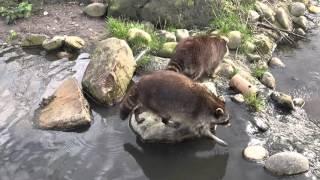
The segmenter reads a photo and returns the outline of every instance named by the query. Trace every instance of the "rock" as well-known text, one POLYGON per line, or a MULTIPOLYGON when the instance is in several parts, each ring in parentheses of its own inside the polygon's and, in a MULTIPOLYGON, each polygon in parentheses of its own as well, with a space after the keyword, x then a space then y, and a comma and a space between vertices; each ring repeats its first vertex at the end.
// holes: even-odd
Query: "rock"
POLYGON ((297 17, 302 16, 303 16, 306 10, 306 7, 304 3, 298 2, 294 2, 291 4, 291 8, 290 11, 292 15, 297 17))
POLYGON ((165 58, 153 56, 149 57, 145 57, 149 59, 142 59, 137 62, 138 66, 137 67, 137 71, 136 69, 137 74, 141 75, 150 73, 155 71, 167 69, 166 68, 170 60, 169 58, 165 58))
POLYGON ((302 29, 307 29, 308 20, 307 19, 305 16, 301 16, 299 17, 293 17, 292 19, 295 24, 299 27, 304 28, 302 29))
POLYGON ((24 38, 21 45, 23 47, 40 46, 41 46, 43 42, 47 39, 48 39, 50 38, 46 35, 40 34, 27 34, 24 38))
POLYGON ((269 62, 269 66, 274 67, 279 67, 284 68, 285 66, 285 65, 280 59, 276 57, 272 57, 270 61, 269 62))
POLYGON ((272 173, 276 175, 282 176, 283 175, 292 175, 299 174, 305 172, 309 170, 309 162, 307 158, 301 154, 294 152, 282 152, 271 156, 265 163, 265 168, 272 173))
POLYGON ((42 46, 45 50, 50 51, 58 49, 62 47, 65 40, 65 37, 61 36, 56 36, 51 39, 45 39, 47 40, 43 41, 42 46))
POLYGON ((114 1, 109 1, 108 12, 108 16, 119 17, 124 17, 141 21, 148 21, 154 24, 158 24, 165 25, 163 24, 175 25, 175 27, 187 28, 189 27, 191 28, 195 26, 200 27, 207 27, 215 13, 217 13, 219 7, 216 2, 216 0, 197 1, 183 0, 174 1, 170 0, 153 1, 137 0, 116 0, 114 1))
POLYGON ((292 110, 294 109, 294 104, 291 96, 280 92, 274 92, 271 94, 271 98, 278 104, 283 107, 287 109, 292 110))
POLYGON ((60 51, 62 52, 58 52, 57 55, 58 58, 61 59, 65 58, 70 59, 74 56, 73 55, 65 51, 60 51))
POLYGON ((249 146, 244 149, 243 153, 244 157, 248 160, 255 161, 261 161, 268 157, 268 153, 269 154, 267 150, 263 147, 258 145, 253 145, 255 146, 249 146))
POLYGON ((296 28, 294 32, 299 35, 304 36, 306 35, 306 32, 301 28, 297 28, 297 30, 296 28))
POLYGON ((289 16, 285 10, 285 9, 281 7, 277 9, 276 12, 276 18, 280 25, 285 29, 289 30, 291 26, 291 22, 289 18, 289 16))
POLYGON ((172 32, 167 31, 163 30, 162 29, 159 33, 160 37, 164 38, 166 42, 176 42, 176 37, 174 33, 172 32))
POLYGON ((257 88, 247 80, 240 75, 241 74, 237 74, 233 76, 229 83, 230 87, 235 89, 237 90, 244 95, 252 94, 256 94, 257 90, 257 88))
POLYGON ((158 51, 159 56, 166 58, 170 58, 175 51, 176 45, 177 47, 177 42, 167 42, 165 43, 164 43, 162 47, 159 51, 159 53, 158 51))
POLYGON ((253 53, 256 49, 256 48, 255 44, 249 41, 246 41, 244 44, 245 52, 248 53, 253 53))
POLYGON ((264 61, 259 61, 256 63, 256 67, 260 69, 268 69, 268 64, 264 61))
POLYGON ((137 28, 133 28, 128 31, 128 41, 131 42, 137 39, 142 40, 144 43, 149 44, 152 40, 152 39, 149 33, 148 33, 143 30, 137 28))
POLYGON ((131 80, 136 67, 136 63, 134 59, 132 51, 126 42, 122 40, 115 38, 109 38, 98 43, 97 47, 92 55, 92 59, 89 64, 83 79, 82 83, 84 90, 88 93, 100 103, 108 105, 112 105, 121 100, 124 95, 131 80))
POLYGON ((248 53, 247 56, 248 61, 252 63, 257 62, 261 60, 261 56, 258 54, 254 54, 248 53))
POLYGON ((218 97, 218 94, 216 89, 216 85, 211 81, 206 81, 199 84, 202 85, 208 89, 209 91, 210 92, 216 96, 218 97))
POLYGON ((267 87, 273 89, 275 89, 276 83, 276 81, 273 75, 269 72, 265 72, 262 77, 261 80, 262 84, 263 84, 267 87))
POLYGON ((186 29, 177 29, 175 33, 177 40, 177 41, 181 41, 181 40, 186 38, 190 36, 189 31, 186 29))
POLYGON ((100 17, 106 14, 107 8, 105 4, 101 3, 92 3, 90 4, 84 8, 84 12, 89 16, 94 17, 100 17))
POLYGON ((228 47, 233 50, 239 48, 241 44, 241 32, 237 31, 232 31, 228 33, 228 37, 229 41, 228 43, 228 47))
POLYGON ((264 17, 270 21, 273 22, 275 21, 275 17, 274 16, 275 14, 273 10, 267 5, 261 2, 257 1, 255 4, 255 7, 257 11, 260 15, 260 16, 264 17))
POLYGON ((224 77, 229 78, 230 78, 234 75, 235 71, 232 65, 225 63, 221 63, 218 69, 218 70, 217 74, 224 77))
POLYGON ((319 14, 320 12, 320 7, 312 5, 308 7, 309 12, 315 14, 319 14))
POLYGON ((69 130, 74 129, 80 127, 89 126, 91 122, 91 118, 89 105, 87 101, 84 97, 76 79, 72 78, 69 78, 61 84, 57 90, 56 90, 51 98, 47 100, 47 102, 43 101, 42 105, 38 119, 38 123, 39 127, 44 129, 61 130, 69 130))
POLYGON ((85 41, 81 38, 76 36, 66 36, 65 41, 65 45, 72 48, 76 50, 82 49, 85 45, 85 41))
POLYGON ((305 104, 305 103, 304 99, 300 98, 294 98, 293 101, 294 105, 299 107, 303 107, 305 104))
POLYGON ((261 15, 257 14, 259 13, 253 10, 249 10, 248 13, 248 18, 250 22, 257 22, 259 20, 260 16, 261 15))
POLYGON ((263 34, 257 34, 259 35, 254 35, 254 44, 256 45, 256 49, 259 49, 259 52, 263 54, 272 54, 273 48, 275 43, 267 36, 263 34))
POLYGON ((245 101, 244 96, 241 94, 237 94, 233 96, 232 95, 231 99, 236 102, 239 103, 244 103, 245 101))

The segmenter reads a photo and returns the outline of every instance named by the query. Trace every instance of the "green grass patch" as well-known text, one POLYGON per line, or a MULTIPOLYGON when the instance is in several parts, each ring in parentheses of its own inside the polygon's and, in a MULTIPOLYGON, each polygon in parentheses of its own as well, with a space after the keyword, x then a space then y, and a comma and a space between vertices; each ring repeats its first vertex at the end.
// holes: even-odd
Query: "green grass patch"
POLYGON ((32 4, 31 4, 27 2, 22 2, 17 6, 3 7, 2 5, 0 8, 0 15, 1 17, 5 17, 7 24, 10 24, 16 22, 14 21, 20 18, 26 18, 30 16, 31 14, 32 8, 32 4))
POLYGON ((249 107, 253 109, 253 110, 258 112, 264 110, 265 108, 265 102, 262 98, 255 94, 249 94, 244 96, 245 102, 249 107))
POLYGON ((138 69, 140 67, 142 67, 148 64, 151 60, 151 56, 147 54, 148 55, 144 55, 138 62, 137 60, 137 65, 138 69))
POLYGON ((153 53, 157 53, 162 46, 165 41, 165 40, 161 38, 156 34, 154 30, 147 26, 138 22, 135 22, 124 19, 119 19, 110 17, 109 19, 108 17, 106 24, 107 24, 107 28, 112 35, 113 36, 117 38, 126 40, 128 41, 129 30, 133 28, 135 28, 143 30, 150 34, 151 38, 151 42, 146 42, 144 39, 140 38, 136 38, 128 42, 133 51, 136 52, 142 49, 146 48, 150 48, 152 54, 153 53))
MULTIPOLYGON (((240 31, 242 36, 242 42, 251 41, 253 36, 253 34, 252 30, 248 24, 247 25, 248 12, 250 9, 254 9, 254 6, 255 0, 243 0, 241 1, 223 1, 222 6, 222 8, 216 13, 216 17, 210 22, 210 26, 214 29, 219 30, 220 34, 225 36, 231 31, 240 31)), ((245 51, 243 46, 241 46, 240 49, 241 51, 245 51)))
POLYGON ((256 65, 256 67, 252 69, 252 76, 256 77, 257 79, 261 79, 264 73, 268 71, 269 70, 265 67, 257 67, 256 65))

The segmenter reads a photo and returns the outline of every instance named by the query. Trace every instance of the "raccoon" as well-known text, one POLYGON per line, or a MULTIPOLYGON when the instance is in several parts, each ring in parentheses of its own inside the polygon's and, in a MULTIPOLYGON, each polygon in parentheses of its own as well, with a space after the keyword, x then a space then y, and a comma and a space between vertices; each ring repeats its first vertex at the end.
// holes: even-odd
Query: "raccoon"
POLYGON ((167 70, 169 70, 182 73, 194 80, 197 80, 205 75, 211 75, 218 66, 223 59, 223 58, 228 51, 227 44, 227 39, 219 37, 203 36, 198 36, 196 37, 190 37, 183 40, 178 43, 175 53, 172 57, 168 65, 167 70))

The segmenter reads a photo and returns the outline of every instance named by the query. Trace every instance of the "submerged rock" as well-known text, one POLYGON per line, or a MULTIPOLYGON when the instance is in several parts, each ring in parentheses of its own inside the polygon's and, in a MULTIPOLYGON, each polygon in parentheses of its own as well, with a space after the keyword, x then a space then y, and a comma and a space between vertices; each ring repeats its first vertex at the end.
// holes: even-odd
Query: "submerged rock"
POLYGON ((305 103, 304 99, 300 98, 294 98, 293 101, 294 105, 299 107, 303 107, 305 104, 305 103))
POLYGON ((91 117, 90 112, 89 105, 87 101, 84 97, 76 79, 72 78, 69 78, 61 84, 59 88, 56 90, 52 96, 41 104, 41 108, 37 124, 38 124, 40 128, 46 129, 61 130, 68 130, 78 128, 78 127, 89 126, 91 122, 91 117))
POLYGON ((298 2, 294 2, 291 4, 291 8, 290 11, 292 15, 297 17, 302 16, 303 16, 306 10, 306 7, 304 3, 298 2))
POLYGON ((244 157, 248 160, 255 161, 261 161, 268 157, 268 153, 269 154, 267 150, 263 147, 261 146, 256 145, 252 146, 249 146, 244 149, 243 153, 244 157))
POLYGON ((48 39, 50 38, 46 35, 42 34, 27 34, 22 41, 22 42, 21 46, 23 47, 40 46, 41 46, 43 42, 47 39, 48 39))
POLYGON ((271 95, 271 97, 275 102, 281 106, 290 110, 293 110, 294 108, 294 104, 291 96, 280 92, 273 92, 271 95))
POLYGON ((165 58, 170 58, 173 54, 175 51, 176 45, 177 47, 177 42, 166 42, 166 44, 165 42, 160 50, 159 49, 158 55, 165 58))
POLYGON ((239 103, 244 103, 245 101, 244 96, 241 94, 237 94, 233 96, 232 95, 231 99, 236 102, 239 103))
POLYGON ((228 47, 233 50, 239 48, 241 44, 241 32, 237 31, 232 31, 228 33, 228 37, 229 41, 228 43, 228 47))
POLYGON ((88 15, 92 17, 100 17, 104 15, 105 13, 106 15, 107 8, 105 4, 96 2, 97 3, 92 3, 87 6, 84 8, 84 12, 88 15))
POLYGON ((83 79, 82 84, 85 90, 94 98, 100 103, 108 105, 112 105, 121 100, 124 95, 131 80, 136 67, 136 63, 134 59, 132 51, 126 42, 122 40, 115 38, 109 38, 98 43, 97 47, 92 55, 92 59, 89 64, 83 79))
POLYGON ((307 158, 301 154, 294 152, 282 152, 271 156, 265 163, 265 168, 272 173, 276 175, 282 176, 283 175, 292 175, 299 174, 305 172, 309 170, 309 162, 307 158))
POLYGON ((177 40, 177 41, 181 41, 181 40, 189 37, 190 35, 188 30, 186 29, 177 29, 175 33, 177 40))
POLYGON ((274 67, 279 67, 284 68, 285 66, 285 65, 279 58, 275 57, 271 58, 271 60, 269 62, 269 66, 274 67))

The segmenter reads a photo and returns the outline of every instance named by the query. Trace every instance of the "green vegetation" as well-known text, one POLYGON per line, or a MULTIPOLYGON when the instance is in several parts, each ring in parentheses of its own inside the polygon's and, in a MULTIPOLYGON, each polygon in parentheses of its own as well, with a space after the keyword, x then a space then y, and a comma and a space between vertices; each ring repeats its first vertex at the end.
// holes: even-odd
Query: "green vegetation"
POLYGON ((0 7, 0 15, 1 17, 5 17, 7 23, 9 24, 15 22, 16 19, 22 18, 26 18, 30 16, 31 14, 32 8, 32 4, 31 4, 27 2, 21 2, 18 6, 12 7, 0 7))
POLYGON ((231 74, 231 78, 240 72, 240 70, 239 69, 234 67, 233 69, 233 73, 231 74))
POLYGON ((141 59, 137 61, 137 66, 138 68, 141 67, 145 66, 147 64, 151 61, 151 56, 149 55, 144 55, 141 59))
MULTIPOLYGON (((252 30, 248 24, 247 23, 248 16, 248 12, 250 9, 254 9, 254 6, 255 0, 251 0, 233 1, 229 0, 231 1, 223 1, 221 5, 222 7, 215 13, 216 15, 210 24, 212 28, 217 29, 218 29, 221 34, 223 35, 227 35, 230 31, 235 31, 233 30, 240 31, 241 33, 243 42, 250 41, 252 41, 252 37, 253 35, 252 30)), ((240 49, 241 51, 245 51, 243 45, 240 49)))
POLYGON ((107 19, 107 28, 112 35, 112 36, 116 37, 120 39, 128 40, 129 32, 130 29, 135 28, 143 30, 150 34, 151 38, 151 42, 148 42, 141 38, 136 38, 130 41, 129 44, 130 46, 133 50, 135 52, 144 48, 150 48, 151 52, 152 53, 156 53, 162 46, 165 41, 165 40, 156 35, 156 33, 149 27, 137 22, 134 22, 123 19, 117 19, 111 17, 107 19))
POLYGON ((256 66, 252 71, 252 75, 258 79, 261 79, 263 75, 268 69, 265 67, 260 67, 256 66))
POLYGON ((11 42, 14 40, 16 40, 18 37, 18 33, 16 31, 12 30, 10 30, 9 33, 8 38, 7 36, 6 42, 10 43, 11 42))
POLYGON ((245 102, 250 107, 254 110, 258 112, 263 110, 264 108, 265 110, 265 102, 262 98, 255 94, 249 94, 244 96, 245 102))

